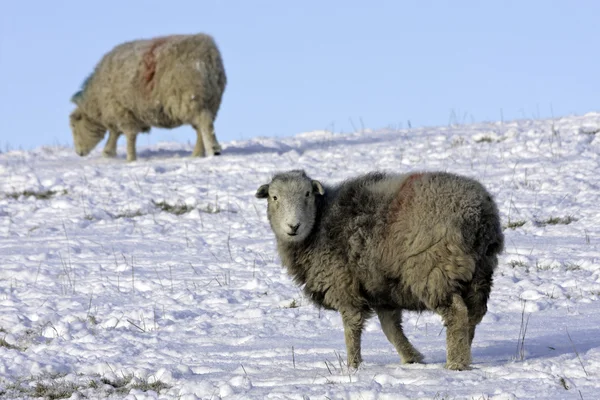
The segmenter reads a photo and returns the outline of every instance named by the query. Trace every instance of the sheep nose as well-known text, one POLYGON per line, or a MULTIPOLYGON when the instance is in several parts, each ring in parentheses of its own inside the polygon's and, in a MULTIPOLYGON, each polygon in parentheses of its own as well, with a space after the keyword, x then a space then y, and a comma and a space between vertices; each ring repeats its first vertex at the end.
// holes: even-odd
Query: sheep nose
POLYGON ((292 233, 296 233, 299 227, 300 227, 300 223, 298 223, 295 225, 288 224, 289 228, 290 228, 292 233))

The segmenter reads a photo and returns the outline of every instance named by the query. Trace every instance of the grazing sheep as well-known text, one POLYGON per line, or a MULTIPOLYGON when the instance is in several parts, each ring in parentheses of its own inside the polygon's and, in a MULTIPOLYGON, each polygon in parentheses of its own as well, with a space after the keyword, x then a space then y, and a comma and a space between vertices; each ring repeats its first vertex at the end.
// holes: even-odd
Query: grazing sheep
POLYGON ((487 302, 492 285, 492 276, 504 241, 497 208, 491 196, 481 184, 472 179, 442 172, 401 175, 373 172, 330 187, 310 178, 301 169, 275 175, 270 183, 258 187, 256 198, 268 198, 268 219, 276 238, 279 256, 289 273, 316 305, 339 311, 343 320, 349 367, 358 367, 361 361, 361 334, 366 320, 375 312, 380 320, 382 329, 405 363, 421 362, 423 357, 410 343, 402 331, 401 310, 431 310, 440 314, 447 328, 447 369, 467 370, 471 361, 471 346, 476 326, 487 311, 487 302))
POLYGON ((220 154, 221 149, 215 136, 213 124, 218 112, 226 83, 226 77, 220 53, 212 37, 204 34, 191 35, 177 35, 127 42, 116 47, 104 56, 93 72, 84 82, 80 91, 74 94, 71 100, 78 107, 70 114, 70 122, 77 154, 85 156, 104 138, 107 129, 110 133, 103 152, 105 156, 115 156, 117 140, 122 132, 127 138, 127 161, 136 160, 136 135, 141 132, 148 132, 151 127, 172 128, 187 124, 192 125, 197 133, 197 140, 192 156, 220 154))

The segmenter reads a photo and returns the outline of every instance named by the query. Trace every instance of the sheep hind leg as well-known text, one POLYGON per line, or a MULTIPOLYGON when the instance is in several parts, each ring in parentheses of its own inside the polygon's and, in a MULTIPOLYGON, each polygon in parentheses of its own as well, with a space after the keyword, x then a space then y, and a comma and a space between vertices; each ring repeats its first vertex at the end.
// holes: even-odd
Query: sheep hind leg
POLYGON ((195 129, 197 134, 197 138, 195 146, 192 155, 192 157, 204 157, 205 155, 205 148, 202 133, 200 129, 199 129, 197 125, 193 125, 194 129, 195 129))
POLYGON ((365 320, 364 316, 360 312, 352 311, 347 312, 341 312, 344 328, 345 340, 347 351, 347 362, 349 368, 358 368, 358 367, 362 361, 361 352, 361 337, 365 320))
POLYGON ((200 135, 199 133, 198 142, 202 138, 206 153, 206 154, 210 156, 215 155, 219 155, 221 152, 221 147, 217 141, 214 129, 214 115, 208 110, 205 109, 200 112, 198 120, 195 125, 199 127, 200 135))
POLYGON ((115 130, 111 130, 109 133, 109 136, 105 146, 103 150, 103 156, 106 157, 116 157, 117 153, 116 151, 117 143, 118 139, 121 133, 115 130))
POLYGON ((126 135, 127 141, 127 162, 131 162, 136 160, 136 146, 137 132, 128 132, 124 135, 126 135))
POLYGON ((451 298, 451 302, 449 306, 443 307, 438 310, 442 317, 446 326, 446 331, 447 361, 446 368, 452 370, 464 370, 469 369, 471 359, 469 318, 467 306, 461 296, 457 294, 453 294, 451 298))
POLYGON ((383 332, 389 341, 393 344, 401 358, 403 363, 419 363, 423 362, 423 357, 421 353, 413 347, 404 333, 402 327, 402 310, 377 310, 377 315, 380 321, 383 332))

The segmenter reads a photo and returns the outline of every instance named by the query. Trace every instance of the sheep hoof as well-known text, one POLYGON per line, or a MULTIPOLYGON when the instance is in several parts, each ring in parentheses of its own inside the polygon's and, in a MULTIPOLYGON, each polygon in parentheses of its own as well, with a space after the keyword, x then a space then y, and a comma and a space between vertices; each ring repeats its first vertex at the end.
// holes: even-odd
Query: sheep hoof
POLYGON ((116 151, 112 152, 113 151, 105 151, 101 154, 103 154, 103 157, 108 158, 115 158, 117 155, 116 151))
POLYGON ((456 362, 448 362, 445 367, 446 369, 451 370, 462 371, 467 370, 471 370, 471 367, 467 364, 456 362))
POLYGON ((404 363, 402 364, 419 364, 423 363, 424 357, 419 353, 415 354, 413 354, 407 357, 403 358, 402 362, 404 363))
POLYGON ((348 364, 348 368, 350 371, 354 371, 358 370, 359 367, 361 363, 360 362, 356 363, 348 364))
POLYGON ((347 360, 347 362, 348 368, 351 370, 357 370, 362 362, 362 358, 358 359, 350 360, 347 360))

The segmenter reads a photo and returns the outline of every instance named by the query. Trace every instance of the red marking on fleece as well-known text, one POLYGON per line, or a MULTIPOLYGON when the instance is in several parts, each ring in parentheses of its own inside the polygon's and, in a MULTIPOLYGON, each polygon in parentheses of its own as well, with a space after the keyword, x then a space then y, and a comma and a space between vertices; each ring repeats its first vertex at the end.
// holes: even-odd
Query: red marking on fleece
POLYGON ((148 91, 152 91, 154 87, 154 78, 156 71, 156 55, 155 53, 156 49, 165 43, 170 39, 168 38, 159 38, 153 40, 150 47, 144 54, 142 58, 143 70, 143 81, 148 91))
POLYGON ((398 196, 406 195, 405 191, 410 191, 411 193, 409 194, 412 194, 412 186, 415 181, 424 175, 424 173, 414 173, 407 177, 404 181, 400 187, 398 192, 398 196))
POLYGON ((414 194, 413 186, 414 182, 421 178, 421 177, 425 175, 424 173, 415 173, 410 175, 403 181, 398 190, 395 197, 390 206, 389 213, 391 220, 395 220, 398 214, 406 207, 408 202, 410 201, 414 194))

